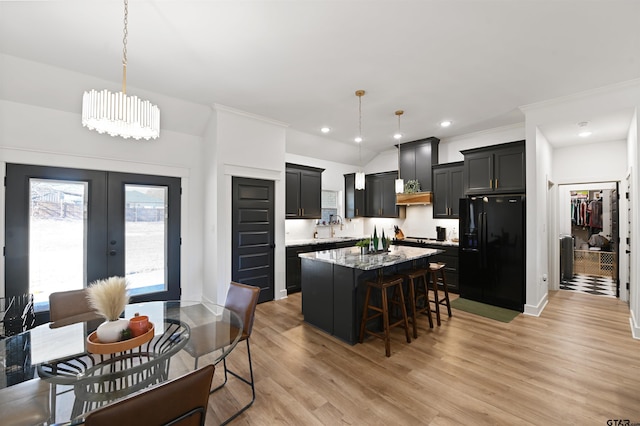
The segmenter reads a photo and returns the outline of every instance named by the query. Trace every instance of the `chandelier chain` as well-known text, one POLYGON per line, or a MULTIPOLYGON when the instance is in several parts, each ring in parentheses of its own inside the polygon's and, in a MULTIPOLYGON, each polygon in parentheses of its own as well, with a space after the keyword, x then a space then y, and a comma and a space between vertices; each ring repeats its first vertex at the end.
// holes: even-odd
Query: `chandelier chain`
POLYGON ((126 94, 126 79, 127 57, 127 48, 128 26, 128 0, 124 0, 124 17, 123 40, 123 57, 122 61, 123 67, 123 75, 122 92, 126 94))
POLYGON ((127 47, 128 25, 128 0, 124 0, 124 17, 123 40, 123 66, 127 66, 127 47))

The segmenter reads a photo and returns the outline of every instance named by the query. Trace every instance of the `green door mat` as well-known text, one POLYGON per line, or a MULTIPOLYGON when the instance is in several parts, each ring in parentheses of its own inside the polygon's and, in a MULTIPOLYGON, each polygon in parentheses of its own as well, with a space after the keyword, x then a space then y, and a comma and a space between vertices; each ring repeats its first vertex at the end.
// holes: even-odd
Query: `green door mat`
POLYGON ((452 308, 458 309, 467 312, 495 320, 507 323, 511 322, 514 318, 520 314, 520 312, 490 305, 462 298, 458 298, 450 302, 452 308))

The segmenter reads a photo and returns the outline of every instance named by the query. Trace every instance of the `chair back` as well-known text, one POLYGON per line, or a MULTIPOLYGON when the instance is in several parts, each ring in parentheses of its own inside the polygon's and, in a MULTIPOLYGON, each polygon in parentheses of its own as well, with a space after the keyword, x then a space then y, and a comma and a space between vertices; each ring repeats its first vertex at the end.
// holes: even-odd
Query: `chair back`
POLYGON ((210 364, 182 376, 130 397, 89 413, 85 419, 85 426, 107 426, 116 425, 120 426, 149 425, 178 425, 183 426, 204 425, 208 403, 210 388, 215 368, 210 364))
POLYGON ((67 325, 72 323, 81 322, 93 319, 99 318, 98 314, 90 305, 87 295, 86 289, 80 289, 67 291, 51 293, 49 297, 50 320, 52 323, 52 327, 67 325))
POLYGON ((229 289, 226 298, 225 307, 237 313, 243 319, 243 334, 240 340, 245 340, 251 335, 255 313, 260 291, 259 287, 239 283, 231 281, 229 289))

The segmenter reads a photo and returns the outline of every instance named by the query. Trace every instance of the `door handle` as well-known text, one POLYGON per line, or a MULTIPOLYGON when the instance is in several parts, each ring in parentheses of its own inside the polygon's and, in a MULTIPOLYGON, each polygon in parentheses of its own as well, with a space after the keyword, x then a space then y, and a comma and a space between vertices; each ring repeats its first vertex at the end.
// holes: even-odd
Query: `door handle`
POLYGON ((111 256, 115 256, 117 254, 116 250, 109 250, 109 253, 107 253, 111 256))
POLYGON ((498 189, 498 179, 495 179, 495 188, 498 189))
POLYGON ((275 243, 270 243, 269 246, 270 248, 274 249, 276 247, 275 243))
POLYGON ((630 254, 632 252, 629 250, 625 250, 626 254, 630 254))

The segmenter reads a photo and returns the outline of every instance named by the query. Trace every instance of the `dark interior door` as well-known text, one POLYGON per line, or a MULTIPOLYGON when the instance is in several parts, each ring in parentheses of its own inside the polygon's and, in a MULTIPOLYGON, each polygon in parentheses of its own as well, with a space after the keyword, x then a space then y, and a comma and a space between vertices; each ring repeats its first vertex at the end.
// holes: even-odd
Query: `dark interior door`
POLYGON ((259 287, 260 291, 259 302, 274 300, 274 185, 273 181, 233 177, 232 184, 232 280, 238 282, 259 287))

